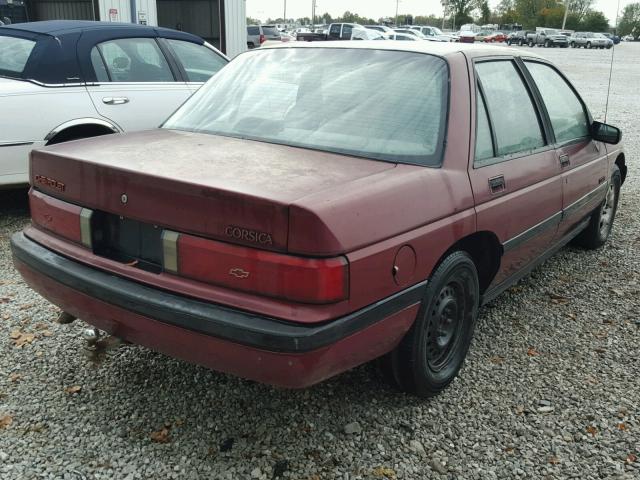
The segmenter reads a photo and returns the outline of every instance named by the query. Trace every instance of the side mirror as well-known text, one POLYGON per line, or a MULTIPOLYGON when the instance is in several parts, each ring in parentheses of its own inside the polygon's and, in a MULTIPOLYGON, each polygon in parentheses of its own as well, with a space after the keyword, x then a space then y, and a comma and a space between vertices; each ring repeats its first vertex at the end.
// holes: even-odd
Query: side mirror
POLYGON ((614 145, 620 143, 622 136, 621 130, 616 127, 606 124, 600 122, 594 121, 591 127, 592 138, 597 141, 614 145))

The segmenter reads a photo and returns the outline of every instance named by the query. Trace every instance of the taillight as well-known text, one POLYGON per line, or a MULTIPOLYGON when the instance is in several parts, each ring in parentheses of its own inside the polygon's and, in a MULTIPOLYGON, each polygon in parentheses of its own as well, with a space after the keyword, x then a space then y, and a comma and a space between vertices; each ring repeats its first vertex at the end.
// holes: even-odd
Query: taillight
POLYGON ((260 44, 263 44, 266 40, 266 38, 264 34, 260 34, 259 40, 260 44))
POLYGON ((315 304, 334 303, 348 298, 348 264, 346 258, 340 257, 323 259, 298 257, 233 245, 184 234, 180 234, 177 240, 177 275, 229 288, 301 303, 311 303, 315 304))
POLYGON ((91 247, 90 219, 93 211, 54 198, 32 189, 29 193, 29 199, 31 215, 33 223, 43 228, 69 240, 91 247))

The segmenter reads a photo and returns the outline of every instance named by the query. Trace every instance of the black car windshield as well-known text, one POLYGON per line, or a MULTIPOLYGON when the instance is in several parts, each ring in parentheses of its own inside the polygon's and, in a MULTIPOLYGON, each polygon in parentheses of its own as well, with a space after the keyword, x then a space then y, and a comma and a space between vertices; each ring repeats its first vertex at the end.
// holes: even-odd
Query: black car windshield
POLYGON ((376 159, 434 166, 441 164, 448 104, 448 69, 445 61, 435 56, 411 52, 345 48, 294 48, 253 50, 238 57, 216 75, 195 94, 164 124, 163 128, 215 134, 336 152, 376 159))
POLYGON ((21 77, 29 57, 34 47, 36 42, 31 40, 7 36, 0 35, 0 75, 15 77, 21 77))

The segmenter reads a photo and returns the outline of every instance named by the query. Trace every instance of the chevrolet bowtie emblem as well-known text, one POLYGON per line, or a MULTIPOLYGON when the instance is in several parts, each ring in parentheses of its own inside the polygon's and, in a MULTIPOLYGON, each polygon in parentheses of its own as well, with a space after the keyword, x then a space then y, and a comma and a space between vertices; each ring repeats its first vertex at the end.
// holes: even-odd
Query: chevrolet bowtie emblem
POLYGON ((229 274, 236 277, 240 279, 244 279, 250 276, 250 272, 244 270, 240 268, 233 268, 229 270, 229 274))

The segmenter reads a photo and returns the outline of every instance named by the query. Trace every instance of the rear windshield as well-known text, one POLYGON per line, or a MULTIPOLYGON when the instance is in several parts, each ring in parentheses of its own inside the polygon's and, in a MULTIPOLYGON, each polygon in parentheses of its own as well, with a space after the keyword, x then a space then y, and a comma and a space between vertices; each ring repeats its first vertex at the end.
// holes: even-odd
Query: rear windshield
POLYGON ((259 27, 255 26, 257 27, 248 27, 248 34, 251 35, 259 35, 260 33, 259 27))
POLYGON ((204 86, 165 123, 164 128, 216 134, 330 151, 383 160, 436 166, 441 163, 448 98, 448 69, 444 59, 426 54, 394 51, 340 48, 289 48, 254 51, 239 56, 204 86))
POLYGON ((7 36, 0 36, 0 75, 15 77, 21 77, 29 57, 35 45, 35 41, 19 38, 7 36))
POLYGON ((271 26, 263 26, 262 28, 264 36, 265 35, 275 36, 280 35, 280 33, 275 27, 271 26))

